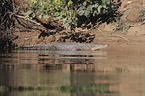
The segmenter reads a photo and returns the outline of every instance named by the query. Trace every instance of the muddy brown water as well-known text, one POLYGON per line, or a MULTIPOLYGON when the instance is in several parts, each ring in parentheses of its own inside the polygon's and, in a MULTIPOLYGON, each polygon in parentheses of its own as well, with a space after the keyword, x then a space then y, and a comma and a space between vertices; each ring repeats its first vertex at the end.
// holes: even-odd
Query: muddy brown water
POLYGON ((0 96, 145 96, 145 45, 111 45, 108 47, 100 50, 94 51, 61 51, 27 50, 14 50, 10 53, 0 53, 0 60, 1 61, 0 68, 0 96))

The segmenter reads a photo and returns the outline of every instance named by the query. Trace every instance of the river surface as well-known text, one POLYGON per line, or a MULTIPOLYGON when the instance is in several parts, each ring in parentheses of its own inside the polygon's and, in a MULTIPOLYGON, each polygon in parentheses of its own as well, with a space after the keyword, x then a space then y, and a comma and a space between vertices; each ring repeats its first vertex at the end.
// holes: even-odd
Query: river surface
POLYGON ((107 48, 102 50, 92 51, 60 51, 38 50, 13 50, 10 52, 5 52, 0 54, 0 96, 145 96, 145 45, 112 45, 107 48))

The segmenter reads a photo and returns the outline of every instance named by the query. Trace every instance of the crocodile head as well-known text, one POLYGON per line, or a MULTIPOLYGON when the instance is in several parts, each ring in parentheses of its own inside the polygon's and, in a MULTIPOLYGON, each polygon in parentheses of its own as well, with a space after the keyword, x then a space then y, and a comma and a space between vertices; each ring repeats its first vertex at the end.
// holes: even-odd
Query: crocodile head
POLYGON ((99 44, 98 43, 94 44, 91 48, 91 50, 94 50, 92 51, 97 50, 101 48, 104 48, 110 45, 106 44, 99 44))

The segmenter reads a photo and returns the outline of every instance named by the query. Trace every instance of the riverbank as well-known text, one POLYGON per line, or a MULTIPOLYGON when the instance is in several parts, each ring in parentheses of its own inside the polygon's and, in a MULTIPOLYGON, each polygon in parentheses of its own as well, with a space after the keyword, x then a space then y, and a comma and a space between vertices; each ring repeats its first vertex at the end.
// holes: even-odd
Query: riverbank
MULTIPOLYGON (((145 36, 145 31, 144 17, 140 17, 142 16, 140 15, 145 14, 145 13, 139 13, 143 10, 145 10, 145 4, 144 0, 129 0, 131 1, 125 0, 121 0, 122 3, 120 9, 119 7, 119 11, 123 14, 120 19, 116 19, 116 22, 113 22, 109 24, 104 23, 100 25, 100 27, 96 29, 90 31, 86 30, 85 31, 92 34, 95 34, 95 37, 93 42, 101 43, 116 44, 118 45, 123 44, 144 44, 145 40, 144 38, 145 36)), ((62 36, 61 35, 56 33, 55 37, 55 39, 53 35, 47 36, 42 37, 38 38, 39 37, 41 33, 34 30, 30 31, 32 32, 18 32, 20 31, 15 32, 15 36, 18 36, 18 39, 14 40, 14 43, 18 45, 18 47, 24 45, 42 44, 51 43, 51 41, 57 41, 58 38, 62 36)), ((67 31, 66 29, 65 31, 67 31)))

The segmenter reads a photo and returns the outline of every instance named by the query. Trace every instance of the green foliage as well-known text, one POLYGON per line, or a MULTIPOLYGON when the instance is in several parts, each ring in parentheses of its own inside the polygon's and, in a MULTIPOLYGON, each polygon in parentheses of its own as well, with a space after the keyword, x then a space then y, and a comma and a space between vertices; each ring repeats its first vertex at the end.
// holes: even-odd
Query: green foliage
POLYGON ((76 13, 73 9, 69 8, 70 7, 71 7, 73 2, 70 0, 67 3, 67 0, 53 0, 55 1, 51 0, 32 0, 30 6, 28 6, 32 9, 27 11, 25 16, 26 18, 27 20, 27 18, 32 19, 36 17, 36 13, 39 17, 40 18, 45 18, 43 19, 47 20, 51 17, 54 17, 58 19, 59 20, 61 20, 64 25, 65 28, 68 28, 71 24, 72 26, 72 21, 74 25, 75 23, 76 25, 76 22, 73 17, 75 17, 76 13))
POLYGON ((79 15, 86 15, 84 16, 89 17, 91 15, 96 16, 97 15, 104 14, 108 12, 112 9, 116 7, 115 6, 112 2, 112 0, 95 0, 94 2, 90 1, 91 2, 85 2, 82 4, 81 5, 79 9, 78 10, 79 15))
POLYGON ((118 5, 116 4, 114 4, 113 0, 76 0, 78 1, 72 0, 32 0, 29 6, 29 8, 32 10, 28 10, 26 13, 25 18, 34 19, 36 17, 36 13, 39 17, 40 18, 44 18, 45 20, 49 20, 50 16, 51 17, 57 18, 60 22, 61 21, 63 25, 67 30, 67 28, 71 28, 72 31, 76 26, 77 28, 78 20, 78 16, 86 16, 84 17, 89 18, 91 16, 96 16, 104 14, 107 14, 113 11, 116 11, 118 5))

